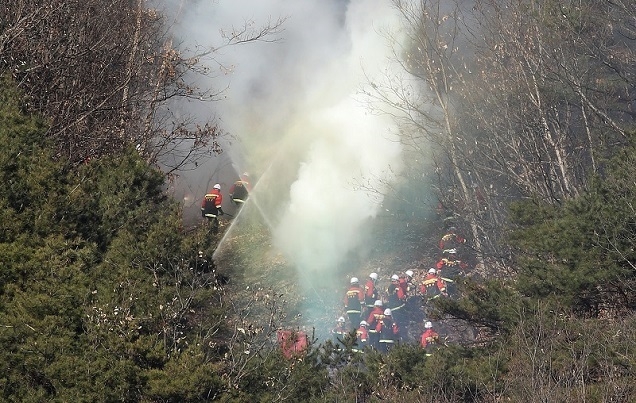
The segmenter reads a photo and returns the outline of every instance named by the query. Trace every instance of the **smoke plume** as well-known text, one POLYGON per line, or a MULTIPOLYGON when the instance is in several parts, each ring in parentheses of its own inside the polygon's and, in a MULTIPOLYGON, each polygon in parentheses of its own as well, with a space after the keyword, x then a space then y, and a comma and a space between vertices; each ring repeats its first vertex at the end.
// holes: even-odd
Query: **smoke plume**
MULTIPOLYGON (((386 184, 401 168, 401 149, 395 124, 388 116, 371 111, 361 90, 396 73, 390 55, 394 46, 383 33, 396 32, 398 18, 389 0, 220 0, 168 3, 172 8, 180 10, 176 27, 180 40, 192 46, 217 47, 213 62, 223 66, 224 75, 216 76, 214 87, 226 87, 223 101, 215 103, 212 110, 198 112, 218 115, 222 128, 236 138, 227 146, 235 175, 247 170, 257 182, 249 203, 255 203, 270 223, 276 246, 304 276, 299 276, 307 288, 326 278, 337 278, 347 254, 361 247, 365 225, 379 213, 386 184), (221 38, 246 27, 256 30, 283 18, 282 30, 260 41, 220 48, 221 38)), ((203 171, 212 172, 208 166, 203 171)))

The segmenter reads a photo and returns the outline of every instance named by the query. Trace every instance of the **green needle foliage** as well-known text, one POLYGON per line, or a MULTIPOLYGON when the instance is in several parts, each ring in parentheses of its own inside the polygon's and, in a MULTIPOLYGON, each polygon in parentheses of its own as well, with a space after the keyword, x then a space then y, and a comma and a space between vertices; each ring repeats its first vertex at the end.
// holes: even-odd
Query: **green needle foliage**
POLYGON ((219 326, 218 314, 209 302, 214 300, 213 279, 194 269, 197 253, 184 239, 178 209, 162 195, 163 175, 150 167, 131 149, 120 155, 89 162, 73 170, 56 160, 45 137, 46 122, 23 113, 20 108, 21 99, 10 82, 3 81, 0 86, 0 173, 4 185, 0 190, 1 221, 0 242, 0 346, 0 400, 7 401, 198 401, 218 394, 221 386, 218 368, 205 348, 219 326))
POLYGON ((634 209, 636 198, 636 184, 633 180, 636 175, 636 148, 633 144, 618 151, 616 156, 608 162, 605 174, 592 180, 586 193, 560 206, 548 206, 535 202, 519 203, 512 207, 513 221, 518 228, 511 236, 511 242, 517 249, 519 273, 517 288, 524 296, 554 301, 580 315, 598 317, 602 315, 633 311, 636 306, 636 272, 634 264, 636 260, 636 213, 634 209))

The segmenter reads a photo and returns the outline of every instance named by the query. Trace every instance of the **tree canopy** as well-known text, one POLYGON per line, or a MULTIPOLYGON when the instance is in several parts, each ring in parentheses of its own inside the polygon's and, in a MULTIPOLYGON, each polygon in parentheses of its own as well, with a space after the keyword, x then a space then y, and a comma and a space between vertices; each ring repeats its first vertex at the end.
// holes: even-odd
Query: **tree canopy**
POLYGON ((220 381, 204 350, 183 348, 187 344, 197 345, 197 336, 219 326, 212 317, 194 322, 190 319, 205 306, 212 293, 211 279, 197 277, 191 266, 197 253, 184 237, 175 203, 162 194, 163 175, 147 165, 134 149, 115 157, 99 159, 72 171, 55 159, 49 140, 44 135, 47 127, 44 121, 23 112, 20 107, 22 99, 6 80, 1 87, 0 138, 5 146, 0 154, 0 171, 6 184, 1 195, 3 231, 0 246, 0 336, 2 347, 2 399, 26 401, 56 400, 61 401, 137 401, 143 398, 197 401, 212 391, 220 381))

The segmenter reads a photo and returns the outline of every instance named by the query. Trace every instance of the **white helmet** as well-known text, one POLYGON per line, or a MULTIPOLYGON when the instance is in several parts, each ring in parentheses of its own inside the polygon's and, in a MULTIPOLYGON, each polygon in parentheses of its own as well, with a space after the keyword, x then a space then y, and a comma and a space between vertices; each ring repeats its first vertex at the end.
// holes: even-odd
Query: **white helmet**
POLYGON ((413 277, 414 273, 412 270, 408 270, 404 273, 408 276, 411 277, 413 277))
POLYGON ((341 317, 338 318, 337 322, 343 323, 345 322, 345 318, 341 316, 341 317))
POLYGON ((424 327, 427 329, 432 328, 432 323, 429 321, 426 322, 424 327))
POLYGON ((350 279, 350 283, 353 284, 357 284, 359 283, 359 279, 357 277, 353 277, 350 279))
POLYGON ((384 315, 387 316, 391 316, 391 309, 388 308, 384 310, 384 315))
POLYGON ((436 274, 437 272, 438 271, 434 268, 430 268, 428 271, 429 274, 436 274))
POLYGON ((363 320, 360 322, 360 326, 365 326, 365 327, 369 325, 368 322, 367 322, 363 320))
POLYGON ((392 282, 393 281, 395 281, 399 280, 399 276, 397 274, 393 274, 391 277, 392 282))
POLYGON ((369 277, 373 280, 377 280, 378 278, 378 274, 374 272, 370 273, 369 277))
POLYGON ((377 300, 374 302, 374 306, 382 307, 383 305, 383 301, 381 300, 377 300))
POLYGON ((220 183, 219 185, 218 183, 213 186, 214 189, 218 189, 220 190, 221 188, 220 183))

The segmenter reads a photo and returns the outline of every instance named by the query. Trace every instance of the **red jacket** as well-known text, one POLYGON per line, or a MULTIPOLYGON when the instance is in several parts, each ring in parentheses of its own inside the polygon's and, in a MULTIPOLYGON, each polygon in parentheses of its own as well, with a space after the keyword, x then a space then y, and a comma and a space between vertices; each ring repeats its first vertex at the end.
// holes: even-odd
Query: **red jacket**
POLYGON ((394 280, 389 286, 387 290, 388 298, 388 307, 391 309, 398 309, 404 306, 406 299, 406 295, 402 287, 399 283, 399 281, 394 280))
POLYGON ((380 343, 387 342, 392 343, 396 341, 399 334, 399 330, 398 326, 393 319, 392 316, 383 316, 376 325, 375 329, 378 334, 380 334, 380 343))
POLYGON ((406 298, 415 294, 415 290, 416 288, 413 282, 413 277, 410 277, 405 274, 399 277, 399 284, 402 289, 402 291, 406 298))
POLYGON ((334 328, 333 328, 331 332, 334 336, 339 337, 337 336, 344 337, 348 332, 348 331, 344 324, 343 322, 343 324, 339 324, 334 328))
POLYGON ((368 329, 369 327, 370 331, 375 332, 375 328, 378 321, 384 317, 384 308, 382 307, 375 306, 370 312, 369 317, 368 315, 367 321, 369 324, 368 329))
POLYGON ((467 264, 459 260, 447 259, 448 258, 443 258, 436 263, 436 267, 438 271, 444 269, 444 268, 449 269, 455 270, 459 271, 464 270, 469 266, 467 264))
POLYGON ((402 294, 406 297, 408 294, 408 288, 409 288, 407 279, 403 276, 400 276, 398 283, 400 287, 402 290, 402 294))
POLYGON ((422 348, 426 348, 428 344, 436 344, 439 338, 439 334, 433 330, 434 329, 429 328, 422 334, 420 344, 422 348))
POLYGON ((366 327, 365 326, 361 326, 356 330, 358 340, 364 345, 367 342, 368 338, 368 331, 366 327))
POLYGON ((379 296, 378 291, 376 287, 375 281, 373 279, 369 278, 366 283, 364 288, 365 292, 365 300, 367 305, 369 306, 373 306, 374 302, 379 299, 379 296))

